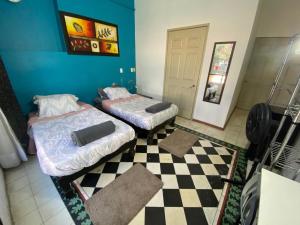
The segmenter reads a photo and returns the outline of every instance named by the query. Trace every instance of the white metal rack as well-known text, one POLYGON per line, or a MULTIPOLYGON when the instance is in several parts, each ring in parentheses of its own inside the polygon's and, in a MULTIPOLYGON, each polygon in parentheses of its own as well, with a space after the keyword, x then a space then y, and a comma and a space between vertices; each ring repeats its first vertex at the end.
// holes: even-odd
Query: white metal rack
MULTIPOLYGON (((269 169, 271 170, 278 169, 288 169, 294 174, 293 178, 295 179, 300 173, 300 149, 293 146, 289 146, 288 143, 296 127, 300 122, 300 103, 298 98, 300 89, 300 75, 298 81, 293 91, 287 107, 281 120, 277 130, 273 138, 261 163, 257 168, 257 172, 260 172, 263 166, 267 160, 270 155, 271 161, 269 169), (292 118, 292 123, 284 137, 282 142, 277 141, 279 135, 288 116, 292 118)), ((286 70, 287 64, 292 51, 294 49, 294 45, 297 40, 300 40, 300 35, 296 35, 291 38, 287 53, 284 58, 282 65, 279 70, 277 74, 272 87, 270 93, 267 103, 270 104, 271 101, 276 89, 278 88, 279 82, 286 70)))

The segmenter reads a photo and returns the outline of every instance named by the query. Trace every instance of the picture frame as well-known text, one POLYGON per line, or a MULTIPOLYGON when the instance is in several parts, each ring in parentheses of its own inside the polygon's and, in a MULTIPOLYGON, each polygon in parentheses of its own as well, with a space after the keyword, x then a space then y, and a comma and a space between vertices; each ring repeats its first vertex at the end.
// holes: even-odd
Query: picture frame
POLYGON ((203 97, 203 101, 212 103, 216 104, 220 104, 222 97, 227 78, 231 63, 236 43, 235 41, 230 41, 226 42, 215 42, 212 55, 208 76, 205 88, 204 96, 203 97))
POLYGON ((118 27, 116 24, 105 22, 100 20, 87 17, 67 12, 61 11, 59 12, 63 31, 65 44, 66 44, 68 54, 91 55, 114 56, 120 56, 119 38, 118 31, 118 27))

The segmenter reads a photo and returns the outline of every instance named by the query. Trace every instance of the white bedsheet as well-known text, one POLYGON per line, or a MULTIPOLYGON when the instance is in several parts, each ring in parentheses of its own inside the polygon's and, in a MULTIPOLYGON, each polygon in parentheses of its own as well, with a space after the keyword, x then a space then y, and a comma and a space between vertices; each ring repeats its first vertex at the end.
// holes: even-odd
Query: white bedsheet
POLYGON ((105 156, 115 151, 124 144, 135 138, 135 133, 132 128, 121 121, 114 118, 94 108, 90 108, 81 112, 48 121, 42 121, 34 123, 31 128, 37 150, 37 154, 42 171, 47 174, 53 176, 64 176, 72 174, 84 168, 94 164, 105 156), (116 125, 116 129, 114 133, 81 147, 75 146, 71 139, 71 132, 104 122, 110 120, 116 125))
POLYGON ((150 130, 169 119, 177 115, 178 111, 178 107, 173 104, 167 109, 157 113, 153 114, 145 111, 146 108, 155 104, 160 103, 160 101, 152 99, 137 95, 133 95, 132 97, 124 98, 118 101, 114 100, 103 100, 103 107, 109 112, 133 124, 138 127, 148 130, 150 130))

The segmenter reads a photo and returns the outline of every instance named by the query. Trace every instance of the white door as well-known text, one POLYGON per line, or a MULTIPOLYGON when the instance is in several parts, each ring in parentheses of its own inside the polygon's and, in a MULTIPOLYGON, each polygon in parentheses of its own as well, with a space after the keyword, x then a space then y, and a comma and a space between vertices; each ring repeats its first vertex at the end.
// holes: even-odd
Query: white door
POLYGON ((179 115, 191 120, 193 111, 200 73, 207 34, 208 30, 208 26, 202 26, 200 27, 195 27, 172 30, 168 31, 166 61, 165 76, 164 89, 164 99, 178 105, 179 109, 179 115))

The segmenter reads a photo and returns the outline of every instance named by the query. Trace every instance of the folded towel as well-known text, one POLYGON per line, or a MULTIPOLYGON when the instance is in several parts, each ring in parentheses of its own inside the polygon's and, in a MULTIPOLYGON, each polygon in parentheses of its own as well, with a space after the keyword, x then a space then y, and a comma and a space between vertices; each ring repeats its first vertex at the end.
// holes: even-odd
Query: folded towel
POLYGON ((163 103, 158 103, 149 107, 145 109, 146 112, 151 113, 157 113, 164 110, 168 108, 172 105, 172 103, 166 102, 161 102, 163 103))
POLYGON ((111 121, 106 121, 106 122, 86 128, 81 130, 75 131, 71 133, 71 137, 74 144, 80 146, 80 147, 99 139, 108 135, 112 134, 115 130, 115 126, 113 122, 111 121))

